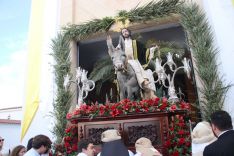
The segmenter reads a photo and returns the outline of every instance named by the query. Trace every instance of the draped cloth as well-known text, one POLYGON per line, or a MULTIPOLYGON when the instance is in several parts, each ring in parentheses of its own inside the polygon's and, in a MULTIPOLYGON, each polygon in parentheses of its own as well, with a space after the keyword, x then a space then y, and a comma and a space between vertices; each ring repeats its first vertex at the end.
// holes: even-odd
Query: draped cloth
POLYGON ((134 71, 136 75, 139 86, 143 89, 145 88, 142 87, 142 83, 146 80, 145 79, 149 80, 150 83, 147 86, 147 88, 152 90, 155 91, 156 91, 155 85, 154 84, 154 80, 152 71, 150 69, 144 70, 142 66, 141 65, 138 60, 128 60, 129 65, 130 64, 134 71))
POLYGON ((154 80, 152 71, 150 69, 146 70, 145 71, 139 61, 139 58, 143 62, 147 61, 145 59, 143 60, 140 58, 145 58, 143 55, 144 52, 138 50, 137 44, 136 40, 129 39, 125 39, 124 43, 122 46, 124 45, 123 50, 124 48, 125 53, 129 63, 133 69, 136 75, 139 86, 143 89, 142 84, 145 80, 146 78, 150 83, 145 87, 154 91, 156 91, 155 85, 154 84, 154 80))

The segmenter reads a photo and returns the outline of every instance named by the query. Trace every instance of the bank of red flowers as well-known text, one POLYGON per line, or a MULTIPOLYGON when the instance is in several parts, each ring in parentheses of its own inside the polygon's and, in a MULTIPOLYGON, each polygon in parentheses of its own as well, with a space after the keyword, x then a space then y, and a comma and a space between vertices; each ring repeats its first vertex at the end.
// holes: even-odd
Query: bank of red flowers
MULTIPOLYGON (((68 155, 77 155, 77 140, 78 136, 77 129, 77 122, 76 117, 87 117, 91 119, 97 117, 105 116, 108 117, 113 117, 120 116, 137 113, 142 113, 165 112, 171 112, 179 110, 190 110, 190 104, 183 101, 173 104, 168 102, 166 98, 156 98, 154 99, 145 100, 139 101, 130 101, 129 99, 125 99, 117 103, 109 103, 109 102, 104 105, 95 103, 90 105, 86 104, 81 105, 80 108, 75 109, 73 112, 67 114, 66 118, 74 124, 70 126, 65 130, 64 144, 66 151, 68 155)), ((185 119, 188 117, 180 115, 176 115, 169 119, 169 125, 168 138, 164 145, 168 150, 170 156, 182 156, 191 155, 191 139, 188 122, 185 119)))
POLYGON ((169 104, 166 98, 154 98, 156 99, 151 99, 139 101, 140 102, 134 101, 130 101, 129 99, 125 99, 117 103, 106 103, 105 105, 101 104, 93 104, 89 105, 85 104, 81 105, 80 108, 75 109, 72 113, 68 113, 66 117, 69 120, 74 117, 78 116, 82 117, 83 116, 95 117, 100 116, 107 116, 114 117, 122 115, 126 115, 130 113, 140 113, 156 112, 167 111, 184 110, 188 110, 190 105, 189 103, 183 102, 184 101, 174 104, 169 104))

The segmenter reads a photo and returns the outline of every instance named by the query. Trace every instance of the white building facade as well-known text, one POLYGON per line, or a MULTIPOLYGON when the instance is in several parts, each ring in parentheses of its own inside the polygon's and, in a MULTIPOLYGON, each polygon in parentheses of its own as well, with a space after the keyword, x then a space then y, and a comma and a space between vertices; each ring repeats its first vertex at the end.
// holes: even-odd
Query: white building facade
POLYGON ((21 144, 20 139, 21 124, 22 114, 22 107, 15 107, 11 108, 8 108, 0 109, 0 136, 5 139, 3 148, 4 148, 5 152, 7 149, 7 151, 11 150, 16 146, 20 144, 21 144))

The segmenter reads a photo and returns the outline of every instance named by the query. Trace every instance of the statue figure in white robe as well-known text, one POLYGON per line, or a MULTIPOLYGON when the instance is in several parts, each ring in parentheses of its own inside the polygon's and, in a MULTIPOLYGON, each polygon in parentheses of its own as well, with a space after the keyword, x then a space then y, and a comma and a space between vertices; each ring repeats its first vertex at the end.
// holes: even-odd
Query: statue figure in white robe
POLYGON ((143 98, 146 99, 154 98, 156 97, 154 93, 155 93, 156 90, 154 82, 153 74, 151 70, 150 69, 144 70, 141 64, 146 64, 147 65, 149 61, 153 58, 155 49, 159 47, 155 46, 151 48, 147 51, 143 48, 139 46, 141 45, 135 40, 132 40, 131 35, 131 31, 126 28, 125 28, 121 30, 121 34, 119 39, 119 43, 117 47, 115 48, 122 48, 126 55, 128 60, 128 62, 134 70, 136 75, 139 86, 143 89, 143 98))

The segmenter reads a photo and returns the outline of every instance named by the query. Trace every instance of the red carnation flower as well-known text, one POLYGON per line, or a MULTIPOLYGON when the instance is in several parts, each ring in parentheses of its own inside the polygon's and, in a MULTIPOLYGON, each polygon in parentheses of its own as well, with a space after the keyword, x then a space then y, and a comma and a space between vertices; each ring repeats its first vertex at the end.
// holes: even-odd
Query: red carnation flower
POLYGON ((65 132, 68 133, 71 131, 71 127, 69 127, 65 129, 65 132))
POLYGON ((185 134, 184 130, 179 130, 178 134, 180 135, 184 135, 185 134))
POLYGON ((71 119, 72 115, 73 114, 67 113, 66 118, 67 119, 71 119))
POLYGON ((65 139, 65 141, 71 141, 71 137, 67 136, 63 139, 65 139))
POLYGON ((166 148, 170 147, 171 143, 170 140, 168 140, 165 142, 165 146, 166 148))
POLYGON ((181 109, 190 109, 190 105, 188 103, 182 102, 180 104, 181 109))
POLYGON ((177 108, 175 104, 171 106, 170 109, 171 111, 175 111, 177 108))
POLYGON ((170 131, 174 131, 174 127, 170 127, 170 129, 169 127, 170 131))
POLYGON ((162 103, 162 105, 158 107, 161 109, 162 110, 163 110, 168 106, 167 103, 162 103))
POLYGON ((80 109, 76 109, 73 113, 73 115, 77 115, 80 114, 80 109))
POLYGON ((70 146, 69 142, 64 141, 66 142, 64 144, 65 148, 68 148, 70 146))
POLYGON ((186 125, 182 122, 181 122, 179 123, 178 124, 179 127, 184 127, 186 125))
POLYGON ((123 110, 128 111, 130 107, 129 104, 127 104, 127 103, 123 105, 123 110))
POLYGON ((191 143, 192 142, 188 141, 184 144, 188 147, 190 147, 191 143))
POLYGON ((172 154, 172 156, 179 156, 179 152, 178 151, 174 151, 172 154))
POLYGON ((185 138, 179 138, 179 140, 178 144, 181 145, 185 143, 185 138))
POLYGON ((78 122, 78 120, 71 120, 72 125, 73 124, 77 124, 78 122))
POLYGON ((77 145, 75 144, 73 144, 72 147, 72 151, 76 152, 78 149, 77 145))

